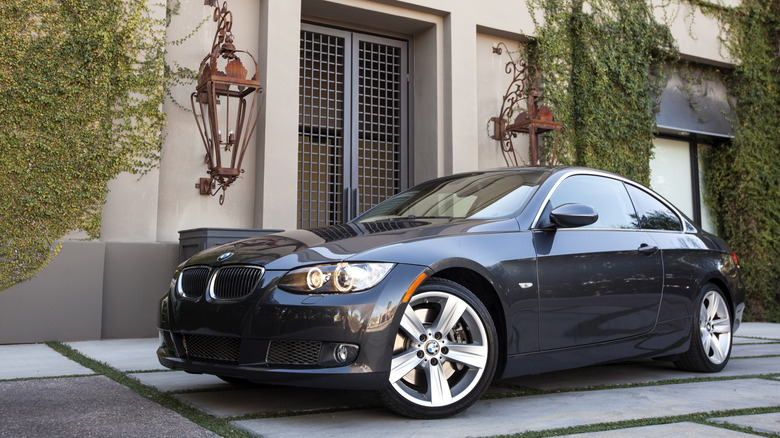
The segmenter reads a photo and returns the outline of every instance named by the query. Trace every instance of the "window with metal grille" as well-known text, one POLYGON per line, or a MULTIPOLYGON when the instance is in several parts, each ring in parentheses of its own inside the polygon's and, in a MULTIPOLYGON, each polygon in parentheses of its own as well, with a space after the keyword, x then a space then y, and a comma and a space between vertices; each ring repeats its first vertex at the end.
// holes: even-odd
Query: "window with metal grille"
POLYGON ((310 25, 303 25, 301 33, 299 99, 298 222, 299 228, 310 228, 342 223, 407 187, 408 175, 407 107, 407 42, 310 25))

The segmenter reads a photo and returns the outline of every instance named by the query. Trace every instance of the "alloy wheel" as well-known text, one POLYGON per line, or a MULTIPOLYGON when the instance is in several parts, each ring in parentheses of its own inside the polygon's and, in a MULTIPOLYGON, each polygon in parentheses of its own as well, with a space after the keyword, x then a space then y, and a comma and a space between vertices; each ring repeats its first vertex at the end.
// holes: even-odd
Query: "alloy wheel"
POLYGON ((709 290, 706 294, 701 303, 699 320, 700 326, 701 342, 704 353, 711 362, 716 365, 720 364, 727 360, 731 344, 731 322, 727 305, 724 299, 719 293, 714 290, 709 290))
POLYGON ((414 296, 407 307, 402 320, 400 329, 395 341, 391 366, 390 383, 397 393, 413 404, 426 407, 443 407, 457 402, 473 392, 486 369, 489 354, 488 337, 485 327, 477 311, 462 299, 444 291, 429 291, 414 296))

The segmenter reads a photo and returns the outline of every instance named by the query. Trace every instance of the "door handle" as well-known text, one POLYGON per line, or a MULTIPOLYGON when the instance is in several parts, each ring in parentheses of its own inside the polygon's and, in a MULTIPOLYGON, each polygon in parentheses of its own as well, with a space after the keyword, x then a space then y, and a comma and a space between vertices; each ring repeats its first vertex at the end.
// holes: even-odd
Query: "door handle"
POLYGON ((639 252, 645 255, 650 255, 654 254, 658 251, 658 247, 656 246, 651 246, 645 243, 642 243, 638 249, 639 252))

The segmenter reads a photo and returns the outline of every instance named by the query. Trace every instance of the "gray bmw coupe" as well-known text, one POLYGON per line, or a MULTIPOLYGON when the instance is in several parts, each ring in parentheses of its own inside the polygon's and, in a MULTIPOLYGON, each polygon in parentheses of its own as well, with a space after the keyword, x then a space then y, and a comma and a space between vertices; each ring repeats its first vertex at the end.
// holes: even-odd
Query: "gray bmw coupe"
POLYGON ((508 169, 465 173, 425 182, 381 203, 347 224, 316 229, 289 231, 226 244, 195 255, 178 267, 160 304, 159 325, 161 345, 157 352, 160 362, 169 368, 217 375, 228 381, 243 380, 302 386, 375 390, 388 408, 408 417, 439 418, 456 414, 476 402, 495 379, 636 358, 672 360, 679 368, 704 372, 719 372, 729 361, 732 335, 740 325, 745 295, 737 259, 724 241, 701 230, 669 203, 644 186, 617 175, 593 169, 565 167, 508 169))

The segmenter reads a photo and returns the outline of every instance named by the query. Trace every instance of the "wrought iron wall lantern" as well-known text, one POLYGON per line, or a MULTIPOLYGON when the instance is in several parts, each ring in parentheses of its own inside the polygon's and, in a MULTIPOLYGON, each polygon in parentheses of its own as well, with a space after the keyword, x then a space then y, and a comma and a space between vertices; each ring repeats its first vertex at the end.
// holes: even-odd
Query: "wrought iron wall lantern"
POLYGON ((232 12, 227 9, 226 1, 220 8, 216 0, 205 0, 204 4, 215 7, 213 19, 219 24, 213 40, 211 52, 202 60, 198 72, 196 90, 191 96, 191 102, 196 122, 206 150, 205 161, 208 167, 209 178, 201 178, 196 185, 201 194, 214 196, 221 191, 219 202, 223 204, 226 189, 244 172, 241 164, 256 126, 260 110, 257 105, 258 96, 264 93, 258 78, 258 65, 256 59, 248 52, 236 49, 232 32, 233 22, 232 12), (246 54, 251 60, 254 67, 254 75, 247 79, 249 73, 239 57, 239 53, 246 54))
POLYGON ((539 107, 538 100, 542 93, 536 87, 536 83, 539 76, 539 68, 533 65, 523 63, 522 60, 515 61, 504 43, 499 43, 492 51, 500 56, 505 48, 510 59, 505 68, 506 73, 514 76, 504 96, 499 117, 491 117, 492 129, 491 138, 500 141, 505 161, 508 166, 518 166, 518 156, 512 140, 520 133, 529 134, 529 161, 531 166, 539 166, 538 136, 543 133, 556 130, 556 136, 551 163, 556 163, 557 148, 562 124, 555 121, 551 110, 546 106, 539 107), (515 112, 519 110, 518 105, 523 96, 527 101, 527 109, 514 117, 515 112))

